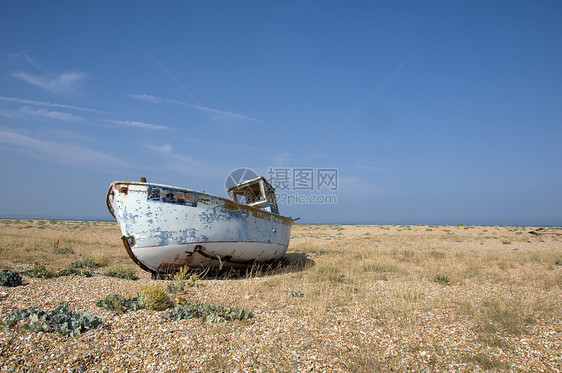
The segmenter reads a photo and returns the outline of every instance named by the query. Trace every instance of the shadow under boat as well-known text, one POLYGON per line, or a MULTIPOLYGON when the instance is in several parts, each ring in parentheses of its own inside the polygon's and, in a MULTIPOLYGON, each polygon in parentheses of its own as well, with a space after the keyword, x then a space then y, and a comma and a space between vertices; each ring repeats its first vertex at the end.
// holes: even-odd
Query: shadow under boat
MULTIPOLYGON (((197 269, 193 269, 191 273, 197 274, 200 279, 212 279, 233 280, 244 279, 252 277, 265 277, 274 276, 282 274, 301 272, 316 265, 315 261, 308 257, 307 253, 286 253, 282 259, 274 263, 262 263, 256 262, 244 268, 234 268, 220 269, 216 267, 210 267, 197 269)), ((152 273, 151 279, 172 280, 174 276, 177 272, 177 268, 170 268, 170 270, 158 273, 152 273)))

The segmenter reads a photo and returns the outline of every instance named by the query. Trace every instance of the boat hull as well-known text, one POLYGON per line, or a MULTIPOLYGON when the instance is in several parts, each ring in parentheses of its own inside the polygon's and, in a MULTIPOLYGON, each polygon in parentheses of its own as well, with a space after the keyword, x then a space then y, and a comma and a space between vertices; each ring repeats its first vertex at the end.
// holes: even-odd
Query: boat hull
POLYGON ((187 189, 143 182, 113 182, 107 192, 107 206, 119 224, 122 234, 125 247, 132 260, 145 270, 156 273, 163 273, 173 271, 185 266, 193 268, 210 267, 223 268, 247 266, 255 262, 267 263, 277 261, 283 257, 288 246, 293 219, 275 214, 212 195, 187 189))

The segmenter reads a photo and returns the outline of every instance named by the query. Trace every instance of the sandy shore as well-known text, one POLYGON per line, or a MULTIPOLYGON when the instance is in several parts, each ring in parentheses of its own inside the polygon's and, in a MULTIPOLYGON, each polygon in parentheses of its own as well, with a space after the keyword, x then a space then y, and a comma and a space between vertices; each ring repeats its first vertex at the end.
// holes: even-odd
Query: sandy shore
POLYGON ((53 271, 65 268, 71 262, 91 258, 103 266, 96 270, 100 275, 108 265, 120 264, 134 268, 140 279, 135 281, 102 276, 69 276, 46 279, 24 277, 24 286, 0 288, 5 295, 0 301, 0 315, 3 320, 11 310, 32 306, 48 311, 65 300, 74 311, 86 311, 102 318, 105 326, 74 337, 64 337, 54 333, 25 333, 0 327, 0 365, 3 371, 201 371, 292 371, 468 371, 502 370, 556 372, 562 370, 562 229, 552 228, 538 235, 527 233, 537 227, 425 226, 321 226, 299 225, 294 227, 286 264, 274 270, 255 271, 244 276, 221 279, 209 276, 199 280, 182 295, 189 301, 243 307, 254 312, 251 320, 204 324, 200 319, 169 321, 161 317, 166 311, 141 310, 117 313, 95 306, 98 300, 112 293, 131 296, 150 283, 158 283, 165 289, 171 280, 150 280, 150 275, 135 267, 123 249, 117 223, 0 220, 0 263, 3 268, 28 269, 35 261, 53 271), (292 291, 303 292, 303 297, 291 296, 292 291))

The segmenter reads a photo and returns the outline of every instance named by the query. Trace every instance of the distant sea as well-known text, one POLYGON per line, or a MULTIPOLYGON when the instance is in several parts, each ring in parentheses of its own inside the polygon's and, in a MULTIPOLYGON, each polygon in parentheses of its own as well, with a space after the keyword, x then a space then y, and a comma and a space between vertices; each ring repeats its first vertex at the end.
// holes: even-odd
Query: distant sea
MULTIPOLYGON (((417 226, 415 225, 426 226, 448 226, 446 225, 453 226, 461 225, 472 226, 518 226, 541 227, 557 227, 561 225, 551 224, 553 223, 543 224, 535 222, 522 224, 518 223, 493 223, 489 222, 485 223, 465 222, 441 223, 399 222, 320 222, 316 222, 303 220, 299 220, 294 225, 394 225, 398 226, 403 225, 417 226)), ((0 219, 19 219, 23 220, 27 219, 36 220, 51 220, 74 221, 92 221, 115 222, 115 218, 111 216, 107 217, 63 217, 41 216, 0 216, 0 219)))

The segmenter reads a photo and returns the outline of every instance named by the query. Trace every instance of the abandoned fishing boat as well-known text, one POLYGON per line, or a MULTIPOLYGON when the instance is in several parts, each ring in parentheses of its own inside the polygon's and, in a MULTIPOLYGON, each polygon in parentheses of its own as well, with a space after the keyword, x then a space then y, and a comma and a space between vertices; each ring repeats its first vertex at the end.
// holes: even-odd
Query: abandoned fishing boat
POLYGON ((169 273, 185 266, 192 268, 211 267, 216 268, 243 267, 255 262, 268 263, 280 260, 287 250, 292 225, 296 219, 279 215, 274 189, 262 176, 226 188, 231 200, 189 189, 150 183, 143 177, 140 182, 114 182, 110 185, 106 198, 107 207, 119 224, 125 249, 133 261, 143 269, 153 273, 169 273))

